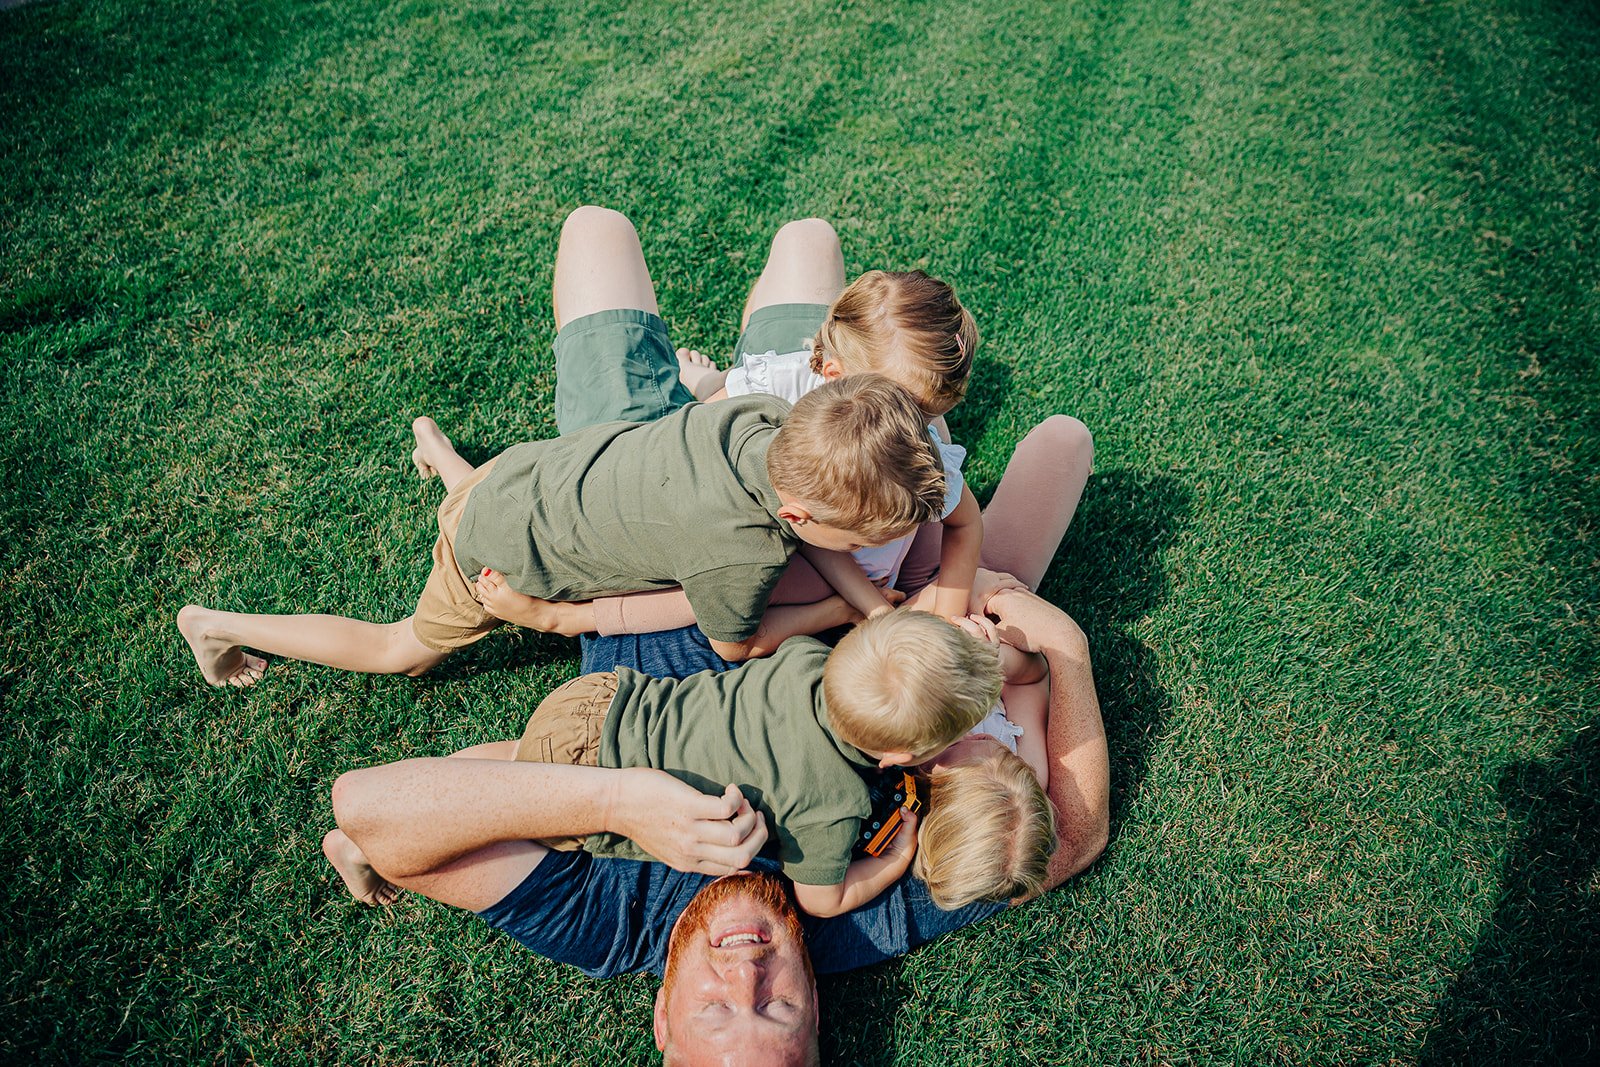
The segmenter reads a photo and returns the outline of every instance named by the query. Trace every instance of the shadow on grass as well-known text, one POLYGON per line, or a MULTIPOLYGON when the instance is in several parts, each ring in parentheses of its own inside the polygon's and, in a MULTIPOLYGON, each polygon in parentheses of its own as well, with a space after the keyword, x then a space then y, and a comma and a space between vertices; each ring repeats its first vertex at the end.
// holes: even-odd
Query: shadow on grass
POLYGON ((1591 1063, 1600 1047, 1600 826, 1600 723, 1592 722, 1550 761, 1520 763, 1505 773, 1500 787, 1503 804, 1523 825, 1522 836, 1506 866, 1494 915, 1481 932, 1472 959, 1443 999, 1418 1061, 1424 1065, 1466 1064, 1591 1063))
POLYGON ((1159 606, 1169 586, 1159 559, 1187 518, 1191 502, 1188 489, 1172 476, 1115 471, 1094 476, 1064 544, 1040 585, 1040 594, 1075 617, 1089 638, 1112 767, 1111 823, 1113 840, 1143 778, 1152 745, 1174 702, 1158 683, 1156 665, 1150 650, 1127 629, 1159 606))
MULTIPOLYGON (((1159 558, 1187 518, 1190 492, 1172 476, 1116 471, 1094 476, 1066 539, 1041 584, 1039 593, 1074 616, 1088 635, 1094 660, 1094 672, 1107 729, 1112 769, 1112 848, 1120 822, 1143 778, 1151 747, 1174 703, 1159 684, 1151 650, 1125 630, 1160 604, 1169 586, 1159 558)), ((910 990, 896 961, 849 974, 821 979, 823 1062, 875 1064, 895 1061, 895 1021, 910 990)))
MULTIPOLYGON (((1005 398, 1009 395, 1015 371, 1011 365, 993 359, 975 358, 963 402, 957 405, 946 417, 952 441, 971 446, 983 440, 992 419, 1002 409, 1005 398)), ((986 486, 980 496, 985 499, 992 492, 993 486, 986 486)))
POLYGON ((533 667, 543 667, 566 662, 577 663, 581 649, 576 638, 530 630, 508 625, 501 628, 463 653, 451 656, 418 680, 421 685, 452 685, 463 679, 490 672, 514 672, 533 667))

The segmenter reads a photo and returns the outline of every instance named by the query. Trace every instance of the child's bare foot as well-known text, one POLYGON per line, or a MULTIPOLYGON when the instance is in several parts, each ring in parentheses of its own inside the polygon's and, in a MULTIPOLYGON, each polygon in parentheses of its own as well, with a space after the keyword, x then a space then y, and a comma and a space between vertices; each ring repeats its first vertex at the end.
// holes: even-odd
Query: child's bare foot
POLYGON ((417 444, 412 454, 412 459, 421 480, 427 480, 439 474, 438 464, 440 449, 455 455, 453 443, 442 432, 434 420, 426 415, 414 420, 412 427, 417 444))
POLYGON ((697 351, 685 348, 677 348, 676 355, 680 368, 680 373, 687 372, 693 373, 695 368, 710 370, 716 369, 712 360, 708 357, 697 351))
POLYGON ((399 889, 376 872, 358 846, 339 828, 328 832, 323 839, 322 848, 325 856, 340 875, 352 896, 360 902, 376 906, 390 906, 399 899, 399 889))
POLYGON ((218 635, 213 624, 217 614, 192 603, 181 609, 177 618, 178 627, 188 643, 205 679, 210 685, 242 688, 255 684, 262 677, 267 665, 262 657, 246 654, 240 646, 218 635))
POLYGON ((676 352, 681 383, 699 400, 705 400, 721 388, 726 372, 719 371, 712 360, 698 351, 680 347, 676 352))

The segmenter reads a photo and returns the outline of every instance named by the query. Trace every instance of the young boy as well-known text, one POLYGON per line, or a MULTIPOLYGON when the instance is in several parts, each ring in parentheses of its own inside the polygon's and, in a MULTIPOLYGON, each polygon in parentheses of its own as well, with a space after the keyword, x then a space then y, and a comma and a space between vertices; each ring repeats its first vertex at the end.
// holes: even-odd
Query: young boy
MULTIPOLYGON (((932 758, 978 723, 998 699, 1003 681, 997 649, 927 613, 903 611, 872 617, 845 636, 834 651, 810 637, 789 639, 773 656, 724 673, 704 672, 682 680, 655 679, 627 669, 580 676, 551 693, 534 712, 515 751, 518 760, 606 767, 654 767, 714 795, 731 782, 765 815, 776 853, 804 911, 817 916, 836 915, 863 905, 900 877, 910 863, 916 822, 909 820, 894 848, 882 856, 850 860, 861 822, 872 813, 860 769, 915 764, 932 758)), ((609 856, 649 858, 635 843, 608 833, 544 844, 609 856)))
MULTIPOLYGON (((441 506, 431 574, 413 616, 389 627, 331 615, 246 615, 186 606, 177 621, 207 681, 214 685, 253 685, 266 665, 244 648, 351 670, 418 675, 503 623, 485 609, 472 581, 489 568, 514 591, 549 601, 585 600, 608 593, 682 586, 694 603, 704 632, 724 659, 739 660, 776 648, 771 633, 757 641, 768 597, 800 541, 831 548, 884 543, 927 520, 943 502, 943 472, 912 397, 887 379, 867 376, 818 393, 793 407, 768 396, 715 405, 689 404, 651 423, 609 422, 580 428, 559 438, 515 446, 475 470, 463 464, 441 471, 450 490, 441 506)), ((418 420, 418 469, 432 469, 431 456, 454 451, 429 420, 418 420)))

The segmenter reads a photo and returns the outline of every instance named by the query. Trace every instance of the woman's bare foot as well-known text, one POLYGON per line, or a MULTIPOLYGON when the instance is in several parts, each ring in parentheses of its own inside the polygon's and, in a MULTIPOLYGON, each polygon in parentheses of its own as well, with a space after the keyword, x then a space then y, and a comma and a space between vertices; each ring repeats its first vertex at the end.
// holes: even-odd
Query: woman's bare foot
POLYGON ((218 614, 193 604, 181 608, 177 618, 177 625, 189 645, 206 681, 213 686, 248 687, 261 680, 267 665, 262 657, 246 654, 240 646, 218 635, 213 624, 218 614))
POLYGON ((421 480, 427 480, 439 474, 438 462, 441 448, 455 456, 454 444, 442 432, 433 418, 422 416, 414 420, 412 427, 417 444, 412 454, 412 459, 421 480))
POLYGON ((325 856, 340 875, 350 893, 357 901, 376 906, 390 906, 399 899, 399 889, 376 872, 358 846, 339 828, 328 832, 323 839, 322 848, 325 856))

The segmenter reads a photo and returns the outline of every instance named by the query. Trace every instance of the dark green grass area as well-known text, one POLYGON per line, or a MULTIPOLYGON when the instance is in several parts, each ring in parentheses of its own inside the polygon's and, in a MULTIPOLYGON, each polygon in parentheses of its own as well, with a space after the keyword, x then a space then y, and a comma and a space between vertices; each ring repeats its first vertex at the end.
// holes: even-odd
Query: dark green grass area
POLYGON ((577 670, 573 644, 507 633, 420 682, 280 664, 250 693, 208 691, 171 621, 181 605, 402 617, 422 583, 438 484, 419 485, 408 463, 410 418, 432 413, 474 459, 552 432, 549 277, 562 216, 586 201, 621 208, 638 223, 675 338, 726 353, 770 235, 787 219, 822 214, 840 229, 849 269, 921 266, 954 282, 985 333, 972 393, 950 420, 983 496, 1030 425, 1063 410, 1095 429, 1098 471, 1043 591, 1083 621, 1095 652, 1114 765, 1114 833, 1106 858, 1059 893, 892 964, 824 984, 824 1053, 860 1063, 1575 1062, 1600 1043, 1600 794, 1595 352, 1600 345, 1600 23, 1592 3, 1521 0, 780 3, 45 3, 0 13, 0 594, 3 1059, 608 1063, 648 1056, 650 979, 594 983, 498 941, 467 917, 413 899, 384 914, 351 904, 318 854, 331 781, 345 768, 513 735, 542 693, 577 670))

